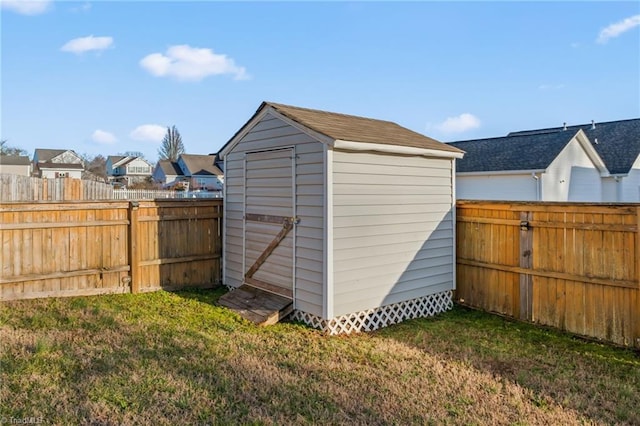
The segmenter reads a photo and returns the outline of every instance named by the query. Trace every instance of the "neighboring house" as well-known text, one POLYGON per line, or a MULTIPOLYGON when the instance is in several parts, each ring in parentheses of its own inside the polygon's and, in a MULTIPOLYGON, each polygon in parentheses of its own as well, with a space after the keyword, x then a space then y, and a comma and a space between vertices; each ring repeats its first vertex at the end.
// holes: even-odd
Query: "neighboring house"
POLYGON ((154 169, 152 177, 155 182, 161 185, 166 188, 174 186, 178 182, 182 181, 184 178, 184 174, 176 162, 173 162, 169 160, 159 160, 154 169))
POLYGON ((84 170, 84 163, 81 157, 72 150, 54 149, 37 149, 34 151, 33 164, 33 175, 37 177, 46 178, 57 178, 68 177, 80 179, 84 170))
POLYGON ((0 155, 0 174, 10 174, 24 176, 31 176, 31 171, 32 167, 28 156, 14 156, 0 155))
POLYGON ((151 178, 153 171, 153 166, 142 157, 130 156, 108 156, 106 163, 107 178, 109 182, 122 184, 123 185, 129 185, 143 182, 151 178))
POLYGON ((449 144, 467 152, 465 157, 457 162, 457 199, 513 200, 536 201, 640 202, 640 119, 633 119, 601 123, 517 132, 513 132, 503 137, 454 142, 449 144))
POLYGON ((218 191, 222 190, 224 179, 224 175, 221 169, 215 165, 216 154, 205 155, 187 154, 181 154, 177 161, 161 160, 157 163, 153 173, 153 177, 154 181, 160 184, 165 188, 173 188, 185 187, 191 190, 197 190, 218 191))
POLYGON ((200 190, 217 191, 222 190, 224 179, 224 174, 215 164, 216 155, 205 155, 181 154, 176 162, 184 177, 183 179, 189 182, 189 190, 200 190))

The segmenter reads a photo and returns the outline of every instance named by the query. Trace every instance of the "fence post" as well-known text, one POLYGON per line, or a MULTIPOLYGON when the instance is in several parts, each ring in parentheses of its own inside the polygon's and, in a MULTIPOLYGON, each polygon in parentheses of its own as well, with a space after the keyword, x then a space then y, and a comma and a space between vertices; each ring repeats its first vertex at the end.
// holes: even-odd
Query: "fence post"
MULTIPOLYGON (((531 269, 533 265, 533 237, 530 222, 532 219, 532 212, 528 212, 522 211, 520 215, 520 268, 527 269, 531 269)), ((533 321, 532 302, 533 282, 532 275, 525 273, 520 273, 520 284, 519 288, 520 298, 520 310, 519 319, 527 321, 533 321)))
POLYGON ((128 211, 129 226, 128 233, 128 240, 129 262, 131 282, 131 293, 140 293, 140 256, 138 248, 138 216, 139 202, 135 201, 130 201, 128 211))

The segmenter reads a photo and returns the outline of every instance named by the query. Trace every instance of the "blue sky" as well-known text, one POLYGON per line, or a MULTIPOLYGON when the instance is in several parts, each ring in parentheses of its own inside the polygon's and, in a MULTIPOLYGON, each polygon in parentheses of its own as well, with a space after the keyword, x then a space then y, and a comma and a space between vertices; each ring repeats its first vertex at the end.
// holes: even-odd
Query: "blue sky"
POLYGON ((442 141, 498 136, 518 130, 640 117, 640 2, 313 2, 195 2, 121 1, 67 2, 1 0, 1 138, 32 153, 35 148, 65 148, 89 155, 139 151, 154 162, 166 126, 177 125, 188 153, 215 153, 251 116, 263 100, 389 120, 442 141))

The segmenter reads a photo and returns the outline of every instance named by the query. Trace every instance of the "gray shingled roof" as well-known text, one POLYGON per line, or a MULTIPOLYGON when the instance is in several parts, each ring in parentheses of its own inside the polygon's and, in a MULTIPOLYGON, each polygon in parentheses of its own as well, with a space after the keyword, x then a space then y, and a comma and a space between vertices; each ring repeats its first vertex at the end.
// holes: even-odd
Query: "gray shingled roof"
MULTIPOLYGON (((264 108, 271 107, 281 114, 311 130, 315 131, 332 139, 355 142, 402 146, 459 153, 460 151, 454 147, 403 127, 393 122, 337 113, 298 107, 269 102, 263 102, 255 113, 254 117, 261 112, 264 108)), ((242 131, 242 127, 221 150, 221 151, 242 131)))
POLYGON ((457 172, 509 171, 522 170, 541 170, 546 169, 566 145, 576 134, 578 130, 529 135, 521 135, 493 138, 453 142, 449 144, 466 152, 464 158, 457 161, 457 172))
POLYGON ((60 149, 37 149, 34 151, 34 155, 37 155, 38 161, 41 162, 45 162, 67 151, 68 150, 60 149))
POLYGON ((181 154, 181 157, 192 176, 219 175, 223 175, 222 171, 214 164, 215 159, 215 155, 181 154))
MULTIPOLYGON (((589 124, 576 125, 567 127, 567 131, 575 132, 579 129, 583 129, 593 146, 600 156, 611 174, 627 174, 640 154, 640 118, 598 123, 593 126, 589 124)), ((553 133, 564 132, 562 127, 516 132, 512 132, 507 136, 532 135, 540 135, 553 133)))
POLYGON ((169 175, 173 175, 182 176, 183 174, 182 170, 180 168, 176 162, 172 162, 169 160, 160 160, 159 159, 158 164, 162 171, 164 172, 165 176, 169 175))
POLYGON ((0 155, 0 164, 7 165, 29 165, 30 161, 29 157, 25 156, 15 155, 17 156, 11 155, 0 155))
POLYGON ((111 160, 112 163, 116 163, 121 160, 125 158, 127 156, 116 155, 112 155, 107 157, 108 160, 111 160))

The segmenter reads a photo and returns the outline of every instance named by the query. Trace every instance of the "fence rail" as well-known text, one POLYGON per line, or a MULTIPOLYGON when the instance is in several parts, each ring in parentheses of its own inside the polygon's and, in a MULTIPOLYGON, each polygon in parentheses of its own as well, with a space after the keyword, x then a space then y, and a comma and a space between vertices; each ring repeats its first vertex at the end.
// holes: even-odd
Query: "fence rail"
POLYGON ((55 296, 69 296, 152 291, 160 289, 175 289, 187 286, 211 287, 220 282, 222 200, 197 199, 193 200, 163 200, 132 202, 119 201, 91 202, 3 203, 0 207, 0 239, 2 243, 0 254, 0 300, 8 300, 55 296))
POLYGON ((608 341, 621 345, 640 347, 640 205, 622 205, 547 203, 512 203, 459 201, 457 205, 457 283, 456 298, 465 304, 520 319, 554 327, 574 333, 608 341))
POLYGON ((46 179, 6 174, 0 174, 0 202, 32 201, 61 201, 84 200, 141 200, 164 199, 203 198, 222 198, 222 192, 194 191, 153 190, 139 189, 114 189, 112 185, 102 182, 69 178, 46 179))

